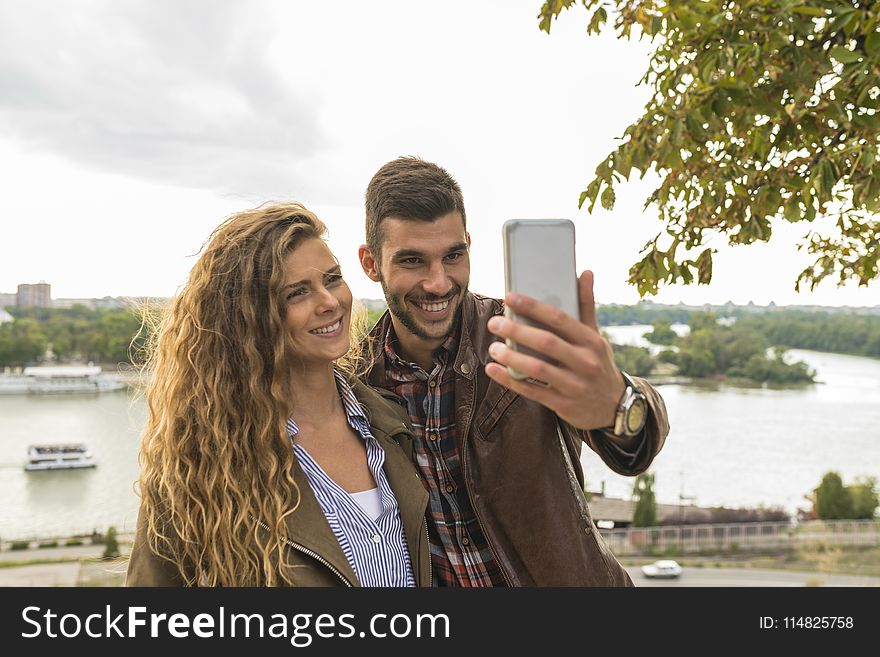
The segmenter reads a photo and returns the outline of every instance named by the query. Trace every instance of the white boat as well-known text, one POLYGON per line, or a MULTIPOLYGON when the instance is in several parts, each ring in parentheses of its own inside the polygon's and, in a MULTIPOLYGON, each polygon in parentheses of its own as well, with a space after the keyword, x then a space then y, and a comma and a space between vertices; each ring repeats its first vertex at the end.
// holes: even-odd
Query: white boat
POLYGON ((52 366, 26 367, 21 374, 0 376, 0 394, 28 394, 93 393, 117 390, 126 387, 126 383, 115 376, 103 373, 99 366, 77 366, 52 366))
POLYGON ((24 469, 30 471, 45 470, 90 468, 96 466, 96 461, 86 445, 82 443, 55 443, 49 444, 29 445, 28 450, 28 460, 24 469))

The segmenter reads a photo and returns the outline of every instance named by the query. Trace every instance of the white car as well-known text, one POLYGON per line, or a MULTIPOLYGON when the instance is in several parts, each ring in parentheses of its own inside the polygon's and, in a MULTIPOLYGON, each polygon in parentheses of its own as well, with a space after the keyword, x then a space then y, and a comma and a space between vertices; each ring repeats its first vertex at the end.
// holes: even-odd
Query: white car
POLYGON ((682 568, 675 560, 658 560, 651 564, 644 565, 640 568, 644 576, 650 578, 678 578, 682 573, 682 568))

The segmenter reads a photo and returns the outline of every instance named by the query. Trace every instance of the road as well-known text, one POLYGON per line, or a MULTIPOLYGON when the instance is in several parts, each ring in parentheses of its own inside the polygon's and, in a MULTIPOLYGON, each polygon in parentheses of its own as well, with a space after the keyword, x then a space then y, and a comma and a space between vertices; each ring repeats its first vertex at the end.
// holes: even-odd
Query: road
POLYGON ((636 587, 676 586, 681 587, 795 587, 814 586, 837 587, 880 587, 880 577, 837 575, 820 573, 729 568, 686 568, 678 579, 653 579, 644 577, 638 567, 626 567, 636 587))

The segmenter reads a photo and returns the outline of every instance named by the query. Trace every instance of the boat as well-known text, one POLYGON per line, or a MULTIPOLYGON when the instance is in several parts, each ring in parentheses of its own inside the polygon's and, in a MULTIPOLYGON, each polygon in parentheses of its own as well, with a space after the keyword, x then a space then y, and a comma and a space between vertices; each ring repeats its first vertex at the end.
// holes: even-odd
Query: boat
POLYGON ((101 367, 90 365, 69 365, 65 366, 47 366, 25 367, 21 374, 4 375, 0 376, 0 394, 47 394, 94 393, 118 390, 126 387, 126 383, 114 375, 102 373, 101 367))
POLYGON ((37 444, 28 446, 28 460, 24 469, 30 471, 45 470, 90 468, 96 466, 96 461, 86 445, 82 443, 53 443, 51 444, 37 444))

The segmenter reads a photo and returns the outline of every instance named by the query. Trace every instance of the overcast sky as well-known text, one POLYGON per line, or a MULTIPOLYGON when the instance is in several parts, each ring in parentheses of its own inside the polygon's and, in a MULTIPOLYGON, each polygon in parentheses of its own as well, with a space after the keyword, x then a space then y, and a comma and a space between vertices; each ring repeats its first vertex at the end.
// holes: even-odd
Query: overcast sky
MULTIPOLYGON (((641 210, 654 181, 634 179, 619 189, 614 212, 577 210, 577 200, 597 163, 614 147, 616 138, 640 115, 648 89, 636 86, 647 66, 650 44, 586 36, 583 8, 564 13, 549 36, 538 30, 536 16, 542 0, 501 0, 428 2, 136 0, 0 0, 0 292, 14 292, 18 283, 50 282, 53 297, 170 296, 182 285, 205 238, 227 215, 272 200, 298 200, 320 215, 330 227, 330 243, 357 298, 381 298, 381 288, 362 274, 355 253, 363 238, 363 192, 374 171, 399 155, 416 155, 446 167, 463 186, 472 240, 472 290, 502 295, 501 225, 508 218, 568 217, 576 220, 578 269, 595 270, 597 302, 635 303, 639 295, 626 284, 627 271, 643 245, 663 228, 653 212, 641 210)), ((815 294, 793 293, 795 276, 811 260, 794 249, 807 224, 779 228, 771 244, 730 249, 719 240, 712 286, 666 288, 655 302, 856 305, 880 305, 878 290, 824 284, 815 294)))

